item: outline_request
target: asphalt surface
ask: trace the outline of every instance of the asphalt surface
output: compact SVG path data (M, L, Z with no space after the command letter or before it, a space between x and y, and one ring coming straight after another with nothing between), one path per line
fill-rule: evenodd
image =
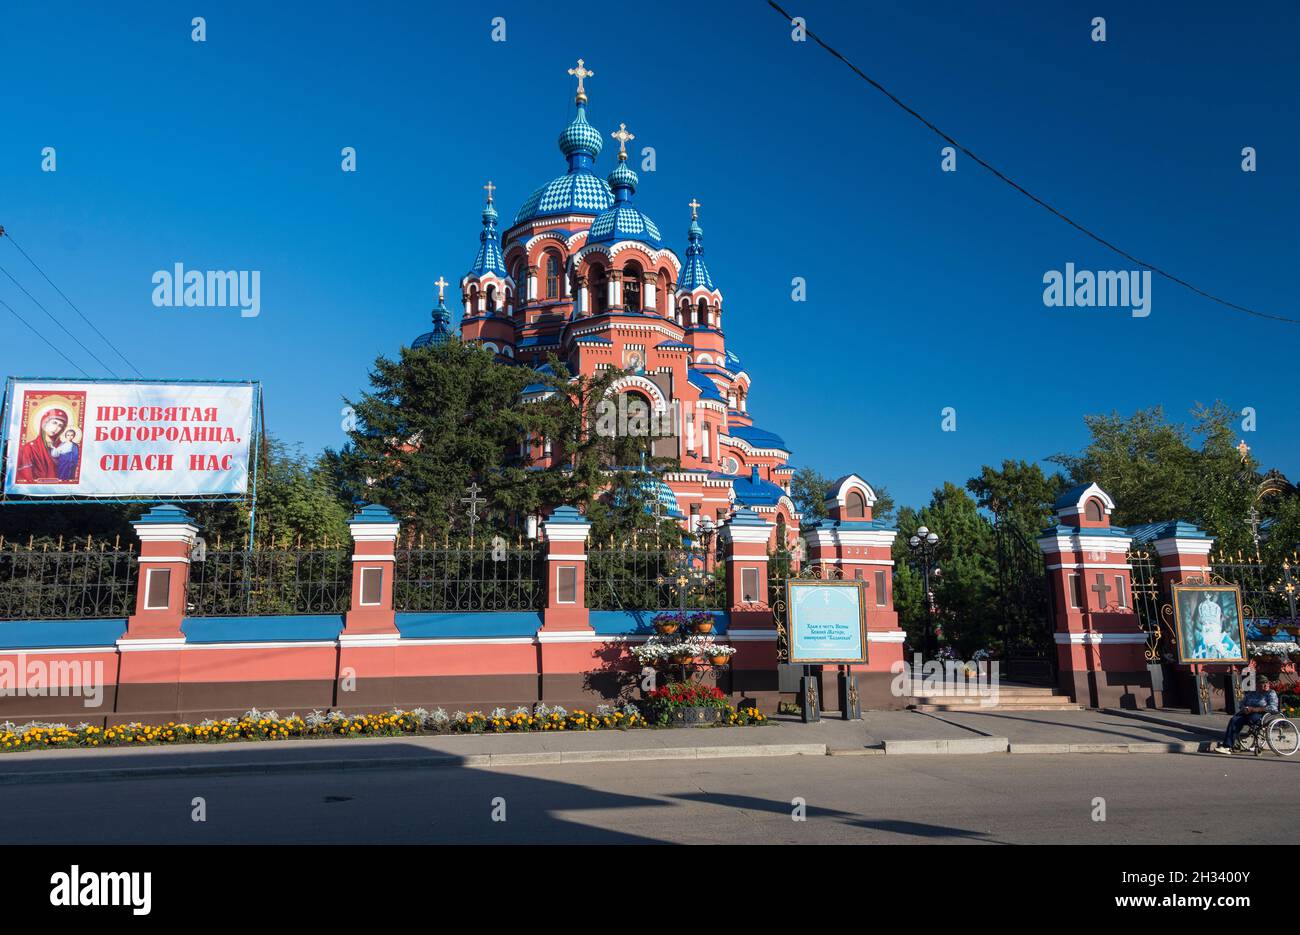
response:
M1300 833L1300 761L1196 754L1156 756L972 756L778 757L475 769L452 767L364 772L283 772L0 787L0 842L9 843L662 843L1165 843L1292 843ZM803 800L806 820L794 821L795 799ZM1097 798L1105 799L1105 821L1096 821ZM207 820L194 821L199 797Z

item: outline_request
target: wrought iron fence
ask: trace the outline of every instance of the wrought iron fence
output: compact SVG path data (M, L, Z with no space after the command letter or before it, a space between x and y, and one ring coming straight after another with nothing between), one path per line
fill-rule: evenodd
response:
M64 545L62 538L52 547L4 543L0 538L0 619L19 620L123 618L133 612L138 566L133 546L121 550L118 544L96 543L89 539Z
M1146 657L1149 662L1157 662L1161 657L1161 643L1168 635L1161 627L1162 586L1158 562L1153 554L1143 548L1136 548L1129 551L1127 556L1130 572L1132 609L1147 636Z
M1220 553L1211 557L1211 572L1213 579L1240 586L1244 615L1248 621L1282 624L1296 620L1300 583L1300 557L1295 554L1263 558L1239 552L1234 554Z
M347 611L350 603L352 553L344 549L261 548L252 551L208 549L203 560L191 563L186 616L197 617L303 614L340 614Z
M441 547L415 547L397 551L394 590L394 610L408 612L499 611L527 611L543 609L546 597L545 561L535 544L526 543L506 544L498 539L461 545L447 542Z
M661 537L628 542L594 544L588 549L586 569L586 607L595 610L663 610L678 609L684 604L687 609L718 610L725 606L725 562L719 562L715 553L707 549L671 543Z

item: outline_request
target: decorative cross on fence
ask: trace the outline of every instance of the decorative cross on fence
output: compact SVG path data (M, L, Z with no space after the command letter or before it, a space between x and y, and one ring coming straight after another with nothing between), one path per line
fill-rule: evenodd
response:
M460 500L467 508L466 514L469 520L470 532L470 541L472 546L478 510L487 502L484 498L479 497L480 489L476 481L465 489L468 495Z
M702 586L706 576L703 570L696 566L694 553L689 550L683 552L673 569L675 576L667 578L661 574L655 581L661 586L668 584L675 585L679 602L679 609L684 615L687 607L687 598L692 588Z

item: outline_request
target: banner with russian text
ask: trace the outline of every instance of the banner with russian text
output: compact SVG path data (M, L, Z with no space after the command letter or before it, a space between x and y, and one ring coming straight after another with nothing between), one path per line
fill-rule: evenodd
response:
M212 384L151 382L80 382L68 380L10 380L8 393L4 493L39 497L62 496L108 497L233 495L247 492L250 445L254 429L255 383Z

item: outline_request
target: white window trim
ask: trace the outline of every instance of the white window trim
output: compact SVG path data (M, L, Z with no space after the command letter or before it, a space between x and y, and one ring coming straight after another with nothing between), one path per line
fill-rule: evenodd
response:
M166 610L170 609L170 576L171 570L167 568L156 569L151 567L146 573L144 610ZM166 602L162 605L151 605L149 602L149 596L152 591L152 577L158 573L166 573L168 576L168 592Z

